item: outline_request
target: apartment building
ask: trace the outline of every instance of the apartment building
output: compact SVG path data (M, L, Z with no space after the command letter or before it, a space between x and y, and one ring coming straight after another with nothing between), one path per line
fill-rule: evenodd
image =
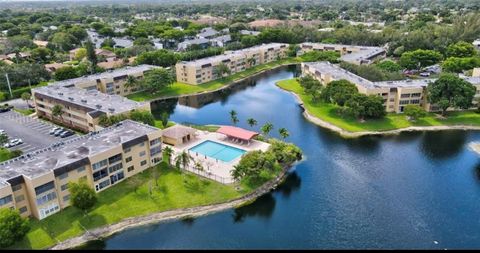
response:
M346 62L359 65L364 64L370 64L375 61L379 59L384 59L386 56L386 52L383 48L379 47L360 46L346 45L336 44L314 43L307 43L299 44L300 48L299 54L311 51L334 51L339 52L341 56L340 59Z
M75 182L83 178L96 192L100 192L120 182L161 162L162 156L161 151L162 145L161 130L134 121L126 120L114 126L41 149L8 161L0 163L0 208L17 208L23 217L32 216L38 219L43 219L69 206L70 194L68 188L68 182Z
M229 68L232 74L242 71L253 66L270 62L285 57L288 46L287 44L279 43L272 43L268 44L264 44L240 50L232 51L228 51L221 55L209 57L187 62L183 61L176 64L176 71L177 81L189 84L195 85L211 81L220 78L215 72L216 66L223 63Z
M95 89L84 89L76 87L72 84L68 86L62 86L63 85L50 85L32 89L32 95L36 112L38 117L44 117L50 120L55 121L72 128L87 132L96 131L100 129L99 120L102 115L112 116L113 115L126 114L134 110L146 111L150 111L150 103L146 102L137 102L118 95L110 95L99 91ZM61 105L63 114L54 116L52 112L55 105Z
M100 73L56 82L55 82L50 85L58 85L68 87L75 87L90 90L97 90L104 93L112 95L114 94L122 96L125 96L135 92L139 91L139 87L134 85L132 86L126 85L129 76L134 77L138 82L144 77L145 73L157 67L152 65L144 65L133 66L129 66Z
M427 79L405 80L391 81L373 82L359 76L328 62L312 62L301 64L302 74L310 75L325 85L335 80L344 79L356 85L360 93L368 95L380 95L383 99L385 108L387 112L394 112L398 113L403 112L405 106L409 104L419 105L428 111L437 111L439 108L428 103L426 96L426 88L430 82L433 82L437 79ZM480 78L470 77L461 77L476 86L477 92L475 96L476 101L480 96Z

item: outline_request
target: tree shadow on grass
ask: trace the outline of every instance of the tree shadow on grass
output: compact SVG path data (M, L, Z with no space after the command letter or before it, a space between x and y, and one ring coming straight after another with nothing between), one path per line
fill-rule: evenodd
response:
M201 181L189 178L184 181L184 186L188 192L200 194L205 193L205 188L202 182Z
M89 215L82 216L79 220L80 225L87 229L92 229L108 224L108 223L104 216L103 215L95 214L87 214Z

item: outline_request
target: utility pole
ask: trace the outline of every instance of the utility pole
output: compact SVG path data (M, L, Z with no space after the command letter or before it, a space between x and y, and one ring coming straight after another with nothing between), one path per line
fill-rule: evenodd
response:
M12 90L11 89L10 82L8 77L8 73L5 74L5 75L7 82L7 83L9 90L11 99L12 98L13 98Z

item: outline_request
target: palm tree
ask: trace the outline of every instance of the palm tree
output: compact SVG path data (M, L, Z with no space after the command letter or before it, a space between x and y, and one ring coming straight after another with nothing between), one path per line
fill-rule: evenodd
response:
M233 115L232 120L233 125L236 125L239 121L239 120L235 115L234 117Z
M173 154L173 149L168 146L166 146L163 150L163 152L166 158L167 158L167 162L170 167L171 165L171 158Z
M201 162L200 161L196 161L194 164L194 168L197 170L202 171L204 170L204 168Z
M63 108L62 106L57 104L58 105L54 105L52 109L52 116L54 117L58 117L58 116L62 117L63 112Z
M218 64L213 70L213 74L218 78L223 78L225 74L230 74L231 72L231 71L228 66L223 63Z
M273 124L268 122L266 124L261 127L261 130L264 135L268 136L268 135L273 129Z
M279 134L281 135L284 140L289 136L289 133L287 129L285 128L280 128L279 130Z
M188 168L187 167L193 159L187 152L184 151L178 155L177 156L175 159L176 167L180 168L181 167L184 169Z
M138 82L137 78L134 77L129 75L127 78L127 79L124 85L125 88L131 88L137 86Z
M249 59L248 57L247 62L249 66L250 67L254 66L256 63L256 59L253 57L250 58Z
M253 127L253 126L257 125L258 122L254 119L252 118L248 118L250 119L247 119L248 126L249 124L252 129Z
M230 113L231 121L235 123L233 124L237 124L234 122L238 122L237 113L235 110L231 110Z

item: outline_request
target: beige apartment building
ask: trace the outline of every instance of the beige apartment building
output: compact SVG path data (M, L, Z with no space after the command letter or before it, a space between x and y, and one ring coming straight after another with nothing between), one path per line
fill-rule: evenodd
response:
M96 131L100 129L99 120L102 115L113 116L111 115L127 114L133 110L150 111L150 103L146 102L137 102L118 95L110 95L99 91L95 89L84 89L73 86L63 86L56 84L32 89L32 95L36 112L38 117L43 117L60 123L66 126L86 132ZM62 108L62 114L59 116L54 116L52 110L55 105L60 105Z
M288 44L278 43L271 43L256 46L240 50L232 51L228 51L221 55L209 57L187 62L186 61L180 62L176 64L176 71L177 81L180 82L195 85L211 81L220 78L215 72L216 66L223 63L229 68L232 74L245 70L256 65L263 64L280 59L285 57L288 46Z
M140 88L136 85L130 86L126 85L129 76L133 77L137 80L137 84L142 80L146 72L158 67L151 65L144 65L133 66L129 66L92 75L55 82L49 85L58 85L66 87L74 87L89 90L97 90L103 93L114 95L126 96L140 90Z
M346 62L359 65L366 64L370 64L377 60L386 58L386 52L383 48L379 47L361 46L345 45L337 44L313 43L306 42L299 45L300 49L299 53L300 55L306 52L313 51L335 51L340 53L340 59Z
M436 81L433 79L427 79L405 80L393 81L373 82L359 76L328 62L310 62L310 63L301 63L302 73L306 75L310 75L325 85L335 80L344 79L356 85L360 93L368 95L377 95L383 98L385 108L387 112L394 112L398 113L403 112L405 106L409 104L419 105L428 111L436 111L440 109L429 104L426 97L426 88L430 82ZM480 78L470 77L461 77L473 84L478 89L474 100L480 99Z
M78 137L59 144L55 144L49 147L29 153L14 159L0 163L0 208L17 208L23 217L30 216L40 219L47 217L69 206L70 194L68 188L68 182L74 182L84 178L96 192L100 192L120 182L161 162L162 158L162 133L159 129L130 120L126 120L116 125L97 132Z

